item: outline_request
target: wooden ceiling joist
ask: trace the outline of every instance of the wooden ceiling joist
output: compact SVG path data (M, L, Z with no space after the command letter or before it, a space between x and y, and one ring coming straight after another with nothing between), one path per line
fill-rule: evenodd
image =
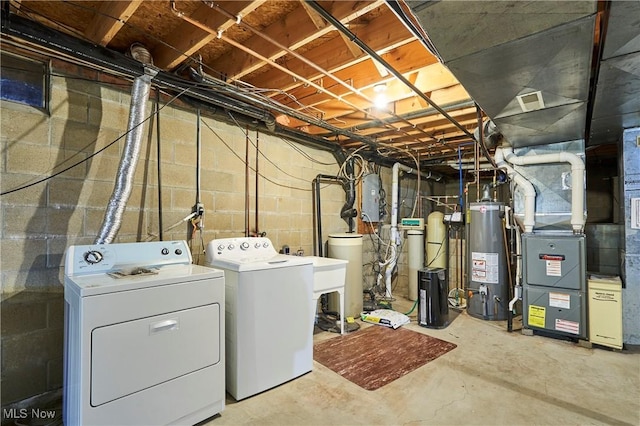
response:
M128 1L103 2L98 11L95 19L91 26L89 26L85 32L85 36L93 42L102 46L106 46L115 36L142 3L142 0L132 0Z

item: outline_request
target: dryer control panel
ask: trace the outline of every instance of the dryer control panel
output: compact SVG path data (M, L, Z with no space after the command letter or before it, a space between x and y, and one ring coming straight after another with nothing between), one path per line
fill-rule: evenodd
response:
M110 272L116 270L137 267L152 267L176 264L192 264L191 254L186 241L156 241L154 242L127 243L84 245L70 246L67 251L65 262L65 274L69 276Z

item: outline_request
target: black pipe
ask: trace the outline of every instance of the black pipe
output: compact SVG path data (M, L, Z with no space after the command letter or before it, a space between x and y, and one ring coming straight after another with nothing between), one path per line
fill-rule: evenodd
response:
M482 111L479 105L476 102L476 114L478 125L478 130L479 134L478 141L480 147L485 157L490 163L494 169L498 169L498 168L494 160L489 153L484 140L484 125L482 115Z
M463 126L443 109L434 102L390 64L384 60L381 56L360 39L338 20L315 1L307 1L306 3L310 6L337 29L344 34L354 43L375 60L385 67L391 73L408 87L418 96L437 110L455 126L472 139L476 138Z
M158 212L159 240L163 242L163 227L162 202L161 165L162 164L161 157L161 147L160 124L160 119L159 121L160 114L160 110L159 106L160 100L160 89L156 87L156 125L157 147L157 172L158 194Z
M183 97L187 102L194 100L219 107L224 110L232 111L242 124L250 124L270 134L283 137L306 146L331 152L336 156L342 149L339 144L330 142L322 136L313 136L295 129L278 126L271 111L287 114L327 130L332 135L339 135L375 148L379 145L370 138L345 129L341 129L319 119L301 114L294 110L270 103L240 92L221 94L220 89L232 89L231 85L215 80L216 86L212 91L206 79L195 72L202 84L198 84L164 71L158 71L153 80L156 86L181 92L185 92ZM64 60L71 60L93 68L126 78L132 78L141 74L143 70L141 63L119 52L98 46L17 15L2 10L2 19L1 32L6 43L15 43L19 40L32 46L32 50L53 52ZM398 160L390 160L376 154L374 150L361 152L364 158L390 167ZM226 112L215 117L229 123ZM261 121L256 125L255 120Z
M345 172L347 179L343 181L343 188L346 194L346 200L341 210L340 214L341 218L347 222L349 229L349 233L352 233L354 229L354 219L357 215L357 210L353 206L355 202L356 193L355 188L354 165L354 159L352 158L345 163Z
M602 62L604 47L608 30L609 19L611 6L612 1L608 0L606 1L598 1L598 14L600 14L599 40L596 44L596 48L592 58L592 64L591 68L593 71L590 78L588 98L586 114L585 129L584 133L585 137L584 146L590 146L591 131L593 112L597 90L597 86Z
M314 255L324 257L324 251L322 235L321 212L320 183L322 182L343 184L344 179L337 176L319 174L313 179L312 184L314 218Z
M234 93L221 94L219 89L210 90L210 84L200 85L165 71L158 71L153 80L156 86L181 92L186 90L183 99L201 101L233 112L242 118L242 124L249 123L253 126L260 127L267 133L284 137L307 146L332 152L334 156L342 149L339 145L294 129L277 126L273 115L270 110L298 117L330 132L373 147L378 145L369 138L331 125L321 120L303 115L275 104L271 104L238 91ZM1 32L6 43L15 43L19 40L34 47L39 47L38 52L46 51L57 54L64 60L70 60L125 78L132 78L142 74L144 70L141 63L119 52L87 42L12 13L2 10ZM231 85L218 81L214 81L219 87L231 89ZM372 157L382 164L386 164L383 157ZM217 117L226 122L228 118L225 113ZM203 82L207 80L195 72ZM257 125L252 122L256 119L261 122ZM363 156L369 157L368 153L362 152Z

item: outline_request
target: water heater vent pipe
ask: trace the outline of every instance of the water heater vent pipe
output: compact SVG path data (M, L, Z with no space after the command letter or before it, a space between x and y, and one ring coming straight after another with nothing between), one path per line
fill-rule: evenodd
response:
M515 165L549 164L552 163L569 163L571 167L571 223L574 234L578 234L582 233L585 225L584 204L584 180L585 166L583 160L578 156L572 153L566 152L562 152L525 156L520 157L514 154L512 147L504 147L503 150L504 159L508 162Z

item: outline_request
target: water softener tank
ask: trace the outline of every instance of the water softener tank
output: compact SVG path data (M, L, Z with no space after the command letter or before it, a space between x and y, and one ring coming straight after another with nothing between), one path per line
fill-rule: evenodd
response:
M468 234L468 273L469 284L467 290L467 310L469 315L486 320L506 320L508 309L508 276L503 231L504 203L490 202L471 203L469 207Z
M434 211L427 216L427 259L426 264L427 268L446 268L446 258L447 254L446 245L446 228L443 222L444 216L443 212Z
M420 229L410 229L407 231L408 251L408 266L409 270L408 285L408 299L414 301L418 299L418 271L424 267L424 249L425 245L424 238L424 231Z
M349 262L346 267L346 274L344 296L344 309L345 317L359 317L363 309L363 274L362 247L363 241L362 234L349 233L329 234L328 243L328 257L338 259L348 260ZM329 297L329 311L339 311L339 298L338 294L334 292Z

